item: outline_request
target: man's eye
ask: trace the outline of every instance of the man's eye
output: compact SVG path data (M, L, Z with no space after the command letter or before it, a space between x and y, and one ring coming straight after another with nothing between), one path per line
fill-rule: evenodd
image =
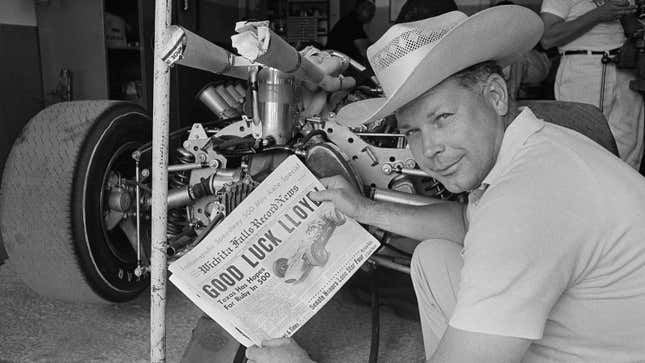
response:
M434 126L439 128L444 126L448 124L450 122L451 116L454 114L450 113L442 113L437 115L433 121Z

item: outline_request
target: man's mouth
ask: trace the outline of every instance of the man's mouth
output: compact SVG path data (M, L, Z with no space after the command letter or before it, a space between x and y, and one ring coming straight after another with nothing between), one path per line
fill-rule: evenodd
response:
M438 174L444 177L446 177L456 172L457 166L463 157L464 156L460 157L456 160L448 165L442 168L437 169L433 170Z

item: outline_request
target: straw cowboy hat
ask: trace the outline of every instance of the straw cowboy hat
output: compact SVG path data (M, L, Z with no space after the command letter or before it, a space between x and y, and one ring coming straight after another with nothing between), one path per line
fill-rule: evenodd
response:
M539 16L530 9L515 5L506 5L488 8L469 17L460 11L452 11L439 16L418 21L392 25L380 39L368 48L367 55L370 64L380 82L386 97L369 99L349 104L341 109L336 118L336 122L350 127L383 118L421 95L448 77L468 67L484 61L495 60L502 66L508 65L519 59L537 43L543 34L543 24Z

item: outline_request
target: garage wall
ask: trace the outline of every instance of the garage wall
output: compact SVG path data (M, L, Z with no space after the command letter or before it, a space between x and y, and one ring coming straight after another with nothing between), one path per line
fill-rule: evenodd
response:
M40 110L42 109L43 101L40 62L34 0L0 0L0 53L2 57L2 67L0 67L0 171L4 169L5 160L13 142L27 121ZM0 236L0 263L7 257Z
M7 24L31 26L36 26L36 20L34 0L2 0L0 3L0 24Z

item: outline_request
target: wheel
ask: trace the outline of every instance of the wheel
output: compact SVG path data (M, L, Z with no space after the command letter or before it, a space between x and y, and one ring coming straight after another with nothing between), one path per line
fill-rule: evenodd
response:
M107 101L76 101L56 104L46 108L29 121L14 145L6 162L0 192L0 228L11 265L26 284L41 295L74 302L120 302L132 299L148 286L149 278L145 275L139 278L133 274L137 264L137 252L133 245L136 240L136 229L131 212L134 208L133 182L135 174L135 163L131 156L132 151L151 139L151 120L139 106L125 102ZM149 246L149 234L141 232L141 240Z
M273 270L274 274L280 278L284 278L286 270L288 269L288 259L286 258L278 258L278 259L274 261Z

